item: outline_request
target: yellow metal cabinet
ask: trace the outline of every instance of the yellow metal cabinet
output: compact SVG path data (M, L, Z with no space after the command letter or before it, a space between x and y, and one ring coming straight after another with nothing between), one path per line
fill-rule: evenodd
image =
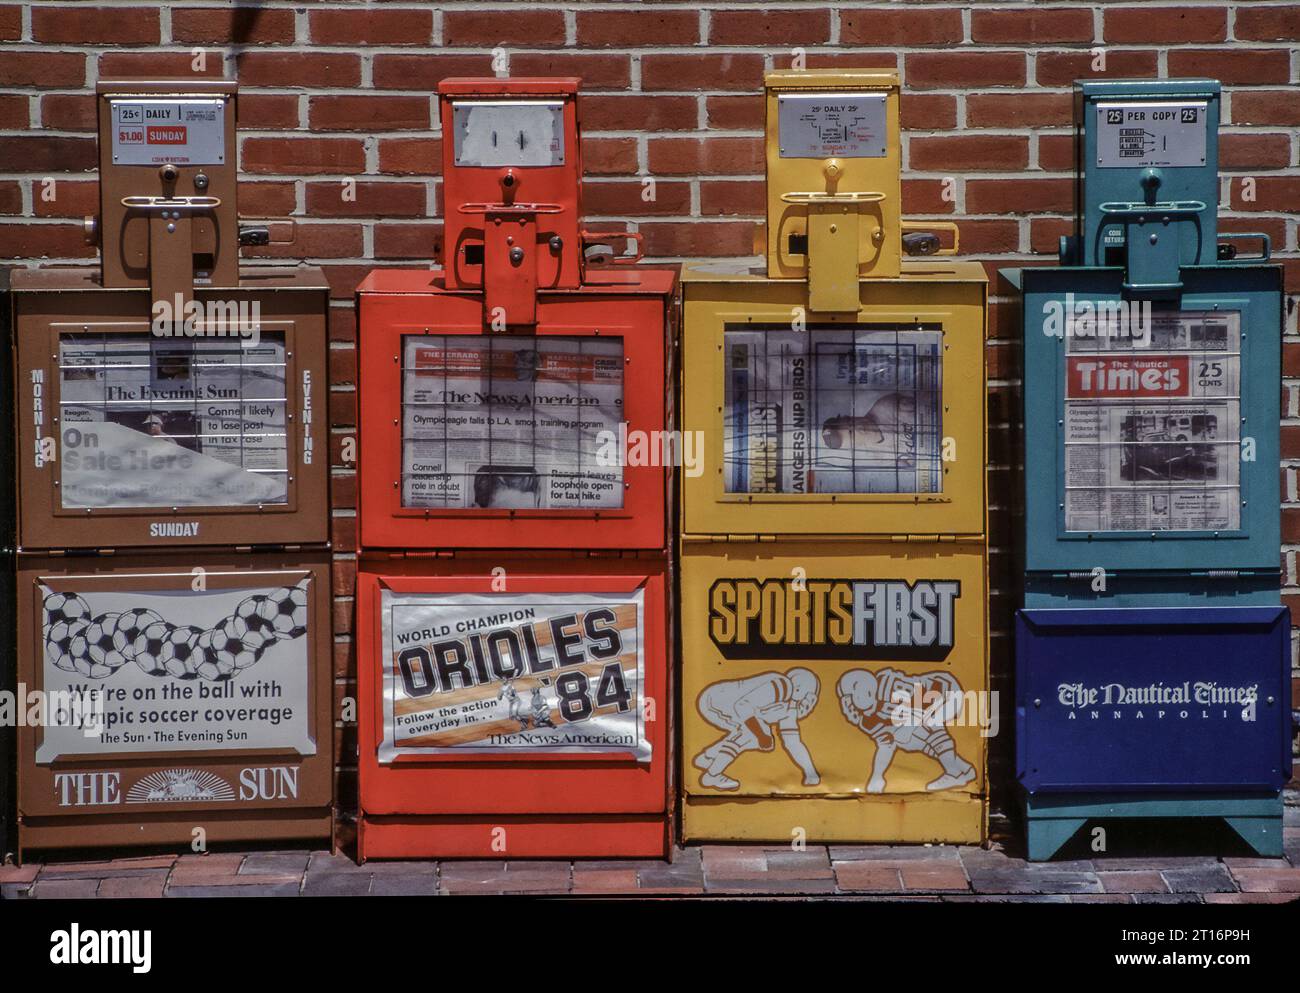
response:
M703 473L683 478L683 531L690 536L738 533L785 535L983 534L985 527L984 337L987 283L978 263L931 260L905 263L903 275L891 280L859 280L860 308L850 315L807 312L805 282L773 279L727 264L690 265L683 269L684 314L681 424L703 439ZM819 478L811 454L839 440L836 429L847 417L855 427L883 422L875 448L864 438L849 461L861 466L857 481ZM891 383L915 414L875 415L861 405L884 394ZM914 489L896 472L892 480L873 470L883 458L915 463ZM767 411L781 423L736 414L737 410ZM814 395L819 372L834 378L823 394ZM804 369L803 391L793 377ZM774 370L784 388L778 390L771 381ZM804 449L796 449L801 429Z
M987 738L1000 730L988 683L985 382L986 276L978 264L947 259L935 231L952 225L907 223L899 217L898 79L886 71L771 72L766 80L768 211L759 267L720 263L684 267L680 424L703 454L682 472L679 554L683 830L687 840L980 843L987 835Z
M899 279L860 281L861 307L857 314L791 317L807 284L711 265L685 268L681 424L704 440L698 474L683 473L679 616L682 630L683 830L687 840L816 841L981 843L986 834L986 735L997 733L995 704L988 691L987 640L984 339L986 282L978 264L906 261ZM882 403L893 417L873 416Z
M691 543L683 546L682 595L683 832L687 840L727 839L786 843L796 837L825 842L979 842L985 837L985 765L987 734L998 731L987 693L986 561L982 542L885 542Z

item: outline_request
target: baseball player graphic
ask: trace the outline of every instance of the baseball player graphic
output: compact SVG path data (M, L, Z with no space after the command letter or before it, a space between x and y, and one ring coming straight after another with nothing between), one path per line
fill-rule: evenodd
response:
M874 673L860 669L850 670L841 677L837 686L841 709L846 719L870 737L876 746L867 793L884 793L886 774L898 749L927 755L939 763L944 772L925 786L930 792L965 785L977 776L974 767L957 754L955 744L944 722L945 707L935 707L935 702L941 700L946 703L962 693L960 685L949 673L937 672L909 675L890 668L883 668ZM923 702L921 709L916 708L917 699Z
M702 771L700 782L703 786L723 790L736 790L741 783L726 775L726 770L741 753L757 749L766 753L775 749L774 727L786 752L803 773L803 784L811 787L820 783L820 776L800 735L799 721L808 715L817 703L820 688L818 678L808 669L794 668L787 673L767 672L749 678L715 683L705 689L697 701L698 710L710 723L726 732L723 737L700 752L692 761Z
M527 730L529 726L529 718L525 712L523 702L511 680L506 680L502 685L497 697L498 702L503 699L507 702L508 714L511 719L519 722L521 730Z
M540 685L533 688L530 704L530 714L534 728L540 728L544 727L555 728L550 715L550 707L545 698Z

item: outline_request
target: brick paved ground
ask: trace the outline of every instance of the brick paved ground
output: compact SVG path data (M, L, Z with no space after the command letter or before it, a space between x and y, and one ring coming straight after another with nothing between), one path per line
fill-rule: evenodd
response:
M1011 901L1138 903L1202 902L1207 903L1283 902L1300 899L1300 807L1287 811L1284 859L1220 858L1201 856L1162 858L1105 858L1032 864L1007 853L999 843L987 850L962 846L813 846L799 853L783 847L703 846L676 850L672 861L568 861L378 862L358 867L349 857L324 852L292 851L139 857L90 862L58 862L0 867L0 890L5 898L110 898L208 896L339 896L527 893L542 894L789 894L868 897L930 901Z

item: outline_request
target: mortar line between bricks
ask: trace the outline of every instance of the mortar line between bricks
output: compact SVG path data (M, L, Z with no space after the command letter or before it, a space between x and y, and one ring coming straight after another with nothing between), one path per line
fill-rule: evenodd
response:
M219 43L142 42L64 43L49 41L11 41L25 52L56 54L137 53L190 56L195 49L221 55L223 60L243 54L276 55L303 55L307 54L355 56L362 46L367 54L429 59L441 56L467 56L490 60L490 45L484 44L441 45L380 43L350 46L307 40L242 47L231 41ZM1027 55L1031 53L1086 55L1101 45L1110 53L1232 49L1277 51L1285 48L1288 40L1224 39L1216 41L1132 41L1116 42L1078 41L1044 42L987 41L911 46L885 42L878 45L828 41L801 45L810 57L824 54L911 55ZM748 44L703 42L639 44L632 42L605 45L585 43L580 38L574 45L528 46L501 45L509 56L551 56L569 54L621 57L631 54L669 55L704 58L720 56L788 54L788 48L766 40ZM126 10L138 10L143 5L135 0L121 0ZM292 84L271 83L266 88L286 88ZM1194 0L1179 0L1174 6L1184 6ZM95 7L104 7L107 0L97 0ZM1157 0L1142 0L1144 6ZM994 89L1011 88L1012 83Z

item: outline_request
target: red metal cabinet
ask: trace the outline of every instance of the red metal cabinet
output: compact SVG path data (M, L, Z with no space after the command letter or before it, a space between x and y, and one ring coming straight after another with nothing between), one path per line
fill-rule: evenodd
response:
M360 849L364 858L417 857L662 856L668 843L669 687L664 562L656 559L455 558L367 561L357 581L357 649L365 668L359 679L359 727L362 810ZM578 605L640 602L640 637L634 648L625 644L624 664L629 674L626 725L637 725L636 742L612 745L613 751L566 753L564 748L474 750L485 736L463 745L448 743L459 729L422 739L441 743L409 755L391 746L395 736L394 715L412 702L408 693L388 687L399 681L397 654L385 641L384 616L394 601L492 599L498 606L477 605L489 616L515 615L528 606L566 594ZM478 687L490 705L488 729L506 719L507 703L494 697L503 681L491 679ZM557 736L585 722L565 723L561 700L547 692ZM538 676L523 676L515 681L522 695L539 685ZM556 648L542 637L539 652L550 661ZM596 709L617 715L618 700ZM473 690L458 685L448 692L462 696ZM533 624L545 632L545 617ZM495 630L512 630L507 622ZM630 676L639 671L639 686Z
M407 485L409 466L403 466L405 446L421 442L406 436L411 409L402 402L404 387L418 372L407 364L424 340L435 358L448 340L471 349L489 348L505 360L506 391L517 392L530 372L515 370L514 355L531 349L544 360L548 341L566 348L601 348L600 357L617 360L621 414L611 409L598 412L605 429L616 433L623 422L628 437L643 439L661 453L667 415L664 325L674 277L671 272L621 269L594 273L581 290L540 294L537 326L523 334L486 335L482 323L480 298L445 290L440 272L375 271L366 278L359 290L361 340L359 381L361 450L358 469L360 541L363 547L435 549L448 547L662 549L666 544L665 512L668 475L659 457L653 463L593 467L592 476L609 477L619 488L616 501L602 496L588 506L552 506L529 509L450 505L454 499L414 499ZM462 503L473 503L472 481L466 479ZM495 361L472 356L479 368L492 369Z
M373 271L358 288L359 388L357 633L361 858L665 856L671 838L671 753L667 515L673 458L669 318L676 274L630 266L639 256L592 255L593 246L638 236L590 233L579 225L581 183L576 80L445 80L439 88L444 136L445 257L440 269Z

